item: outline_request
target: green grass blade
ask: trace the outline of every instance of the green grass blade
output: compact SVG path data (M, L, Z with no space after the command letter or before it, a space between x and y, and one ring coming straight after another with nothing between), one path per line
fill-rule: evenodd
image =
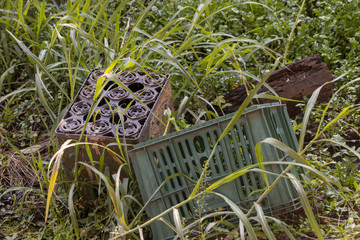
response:
M34 164L30 161L29 160L22 152L21 150L20 150L14 145L10 142L8 138L6 138L7 144L20 156L27 162L32 169L36 172L37 170L34 166Z
M255 87L252 91L249 92L249 94L241 105L237 111L234 116L223 131L215 145L207 161L206 162L201 175L197 183L189 197L194 197L199 188L201 183L201 182L208 167L210 159L212 158L215 153L217 147L219 143L227 134L233 127L239 119L252 99L253 97L262 86L273 71L275 70L279 63L279 61L277 61L273 68L272 68Z
M184 111L186 106L188 103L189 98L188 96L184 96L184 97L181 101L179 105L176 117L176 120L179 120L181 115Z
M121 15L122 12L125 7L129 1L130 0L123 0L118 6L112 14L112 15L109 20L110 23L115 22L119 15Z
M319 137L329 128L333 125L338 122L338 120L350 114L355 111L356 111L360 108L358 105L355 105L347 107L340 112L337 116L326 125L325 126L310 142L302 151L301 154L303 154L316 140Z
M195 25L199 19L202 15L205 10L208 6L211 1L212 0L206 0L205 3L201 3L198 7L195 14L194 15L192 20L192 24L187 34L187 37L185 38L188 38L193 30L195 26Z
M55 122L56 118L56 116L48 104L48 100L45 97L42 88L43 85L41 83L41 75L42 74L39 73L35 74L35 79L36 91L39 97L39 100L44 107L48 113L52 121Z
M263 143L266 143L271 145L277 148L286 153L291 157L299 162L303 164L310 165L310 163L304 158L295 151L285 144L278 140L274 138L267 138L262 141L256 144L255 149L260 149L261 152L261 148L260 148ZM262 158L262 153L261 155L260 155L256 157Z
M44 63L40 61L40 59L33 54L25 45L22 41L18 40L11 32L7 30L7 31L13 38L24 52L41 68L45 73L56 85L63 94L70 100L70 99L66 92L57 81L50 73Z
M245 230L244 225L242 221L239 221L239 227L240 239L242 240L246 240L245 237Z
M139 27L147 15L150 11L152 7L156 2L158 0L152 0L147 6L139 15L136 22L133 27L133 29L135 29ZM133 43L133 39L134 39L133 35L135 35L136 31L132 30L131 30L128 37L124 43L121 48L121 53L124 53L128 47L129 44L132 43Z
M13 72L15 67L19 66L19 64L14 64L16 65L13 65L10 67L5 71L1 74L0 79L0 94L2 91L4 81L6 78L6 77L8 74Z
M253 167L257 166L258 165L250 165L236 171L224 177L212 184L205 190L206 192L215 190L217 188L225 184L230 182L243 175L249 172Z
M49 166L50 169L51 163L52 162L54 161L54 167L53 167L48 188L48 193L46 202L45 217L45 224L47 221L50 204L51 197L54 192L56 182L60 166L61 158L67 146L70 144L71 140L67 140L60 148L58 152L54 155L50 161Z
M307 126L309 121L310 115L318 97L321 90L323 86L321 86L315 90L309 100L306 108L302 124L300 132L299 142L299 146L298 151L299 153L303 150L304 142Z
M305 101L299 100L298 100L286 98L281 97L272 95L270 94L265 93L262 93L255 95L254 98L259 98L275 100L282 101L287 101L303 103Z
M202 215L200 219L193 219L193 221L183 228L184 232L185 232L196 226L200 225L199 224L207 219L209 220L207 221L211 221L211 218L219 216L231 215L235 215L234 212L230 211L215 211L217 212L210 213L203 216ZM215 222L217 224L213 224L214 222L211 223L209 223L204 232L207 233L207 231L209 231L215 226L219 224L219 222ZM245 235L244 233L243 235Z
M291 31L286 43L284 53L283 59L286 59L288 54L291 41L297 25L301 16L302 11L303 11L306 0L303 0L298 13L296 19L294 23Z
M127 217L122 205L123 203L119 193L121 193L125 195L127 193L123 191L126 189L121 190L122 186L121 182L120 181L120 174L122 169L124 165L121 165L118 170L116 175L115 184L115 195L117 207L119 210L120 215L124 217L119 221L121 226L120 231L121 234L126 228L127 222ZM125 204L127 204L126 202Z
M46 20L45 12L46 0L43 0L41 7L39 16L37 22L38 26L37 24L37 36L41 35L40 34L40 30L42 25L43 20Z
M325 126L318 134L317 136L319 136L323 133L329 128L336 123L337 123L338 120L342 118L359 109L360 107L349 106L345 108L336 116L336 117L327 124Z
M332 139L321 139L313 142L315 143L328 142L336 144L344 148L345 148L355 155L359 160L360 158L360 153L355 150L346 144L340 142Z
M260 205L255 202L254 201L255 208L257 212L257 216L264 232L267 237L267 239L274 240L276 240L276 238L273 233L270 227L267 222L265 215Z
M259 143L257 143L255 147L255 151L257 160L259 164L259 168L264 171L266 171L266 170L263 163L263 156L261 146L261 142ZM268 174L262 173L261 174L263 179L266 185L266 187L268 187L270 186L269 181L267 175Z
M162 60L162 62L173 66L179 70L186 78L186 79L190 80L193 84L198 90L202 90L201 89L199 85L195 79L190 75L187 69L173 56L167 51L163 51L157 48L150 47L146 47L146 48L154 53L156 53L165 58L165 60Z
M139 228L139 230L140 240L144 240L143 232L142 228Z
M272 138L267 138L265 139L256 145L261 145L262 143L266 143L271 145L277 148L286 153L296 161L304 165L310 166L309 162L306 160L298 153L283 143L276 139ZM338 187L338 188L343 189L343 188L340 183L336 180L330 178L323 173L319 171L316 171L312 170L311 172L316 176L324 181L328 184L330 185L330 183Z
M105 184L107 189L110 196L110 198L113 204L114 209L119 221L121 221L124 226L126 227L125 230L127 230L128 229L124 216L121 211L117 206L116 195L113 187L107 177L101 172L92 166L86 163L82 162L79 163L91 169L94 173L98 175Z
M271 219L272 220L280 226L280 227L286 234L290 240L296 240L292 233L290 232L285 223L273 217L266 216L267 219Z
M249 239L251 239L256 240L257 238L256 234L249 220L240 208L233 202L230 199L223 195L218 193L212 193L224 199L225 201L230 207L234 212L241 222L243 223L246 230L249 235Z
M19 93L22 93L32 91L36 91L36 88L34 87L30 87L28 88L24 88L16 90L4 96L0 97L0 103L7 99L8 98Z
M131 228L136 222L141 215L145 210L148 205L149 205L156 195L165 185L170 179L177 177L183 177L187 180L192 183L195 183L195 181L186 175L182 173L176 173L166 178L161 184L154 192L147 201L134 219L129 226Z
M75 187L76 187L75 183L72 183L71 186L69 193L68 200L68 205L71 221L77 240L78 239L80 238L79 229L79 227L76 215L75 208L73 201L74 191L75 193Z
M11 192L21 191L26 192L33 192L40 193L42 192L38 189L31 188L27 187L12 187L5 190L5 191L0 194L0 198L6 195Z
M346 87L360 80L360 78L357 78L343 85L333 94L332 95L326 106L323 111L321 119L319 124L318 129L316 133L317 136L319 134L323 121L324 123L325 116L331 104L339 92L340 92ZM327 82L329 83L333 83L337 81L345 76L349 73L349 72L350 71L346 72L330 82ZM324 85L328 84L326 83Z
M103 15L108 5L109 1L109 0L104 1L106 2L101 1L100 4L101 4L101 8L97 13L95 20L93 21L89 32L91 32L98 22Z
M314 231L318 239L323 240L324 240L324 237L316 220L313 212L308 199L304 190L302 186L299 182L294 176L293 174L287 173L287 174L290 178L290 179L300 198L301 203L307 217L308 217L312 230L313 231Z
M266 166L267 165L284 165L301 167L309 171L310 173L324 181L327 185L331 187L336 186L340 188L340 189L344 189L340 184L339 182L331 178L330 178L325 174L308 165L302 164L303 163L289 162L281 162L278 161L274 162L266 162L262 163ZM245 167L236 171L217 181L210 185L204 192L208 193L209 192L213 191L218 188L225 184L230 182L243 175L251 171L256 172L264 173L264 171L256 168L260 165L258 164L254 164ZM279 179L280 179L285 177L282 172L282 175L275 174L276 176L277 175ZM270 174L275 175L272 172L265 171L266 174ZM272 184L276 181L278 180L275 180Z
M177 234L179 236L180 240L185 240L183 231L183 227L181 222L181 218L179 212L179 210L175 208L173 208L173 219L174 221Z
M57 34L57 36L61 44L63 52L63 55L67 63L67 72L69 77L70 87L70 97L72 102L74 98L74 94L75 85L76 81L74 81L72 72L71 61L71 56L70 58L71 51L68 51L68 50L65 38L61 35L57 28L55 26L55 30Z
M87 13L88 10L90 5L91 0L86 0L81 11L83 13ZM84 20L84 16L80 16L79 20L82 22Z

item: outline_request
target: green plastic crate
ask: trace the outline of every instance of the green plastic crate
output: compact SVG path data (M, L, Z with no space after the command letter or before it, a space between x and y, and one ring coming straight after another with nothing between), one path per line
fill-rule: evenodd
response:
M156 190L167 177L177 173L184 173L196 181L201 174L203 164L208 158L216 141L235 114L231 114L171 134L135 145L130 154L131 160L144 202L147 202ZM285 105L275 104L256 105L247 109L227 135L221 140L214 156L210 161L210 169L206 184L210 184L246 166L257 163L255 152L255 145L259 142L268 137L276 138L295 150L297 149L297 142ZM250 172L220 187L215 191L226 196L234 202L244 208L249 209L258 198L260 194L250 194L255 190L260 190L264 188L265 184L260 173ZM181 177L177 177L168 181L151 201L147 209L147 213L150 218L154 217L169 208L187 199L195 185ZM270 216L291 211L299 208L300 203L297 195L289 180L282 179L262 203L263 211ZM197 206L197 202L190 202L179 209L180 215L187 220L195 218L197 209L201 207L207 212L220 208L224 208L228 206L223 199L213 195L207 195L204 200L206 206ZM281 151L267 144L263 144L262 149L264 161L291 161L294 160ZM174 232L162 222L158 221L151 225L155 239L170 239L174 237ZM267 170L276 173L281 173L282 169L286 168L286 165L266 165ZM170 213L165 219L172 222L172 217ZM277 177L268 175L271 183ZM292 173L298 177L298 172L293 168Z

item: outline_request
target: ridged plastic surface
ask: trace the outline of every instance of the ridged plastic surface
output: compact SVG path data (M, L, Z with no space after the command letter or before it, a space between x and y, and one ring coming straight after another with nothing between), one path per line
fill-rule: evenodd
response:
M183 173L195 180L199 178L204 163L208 158L217 140L233 116L231 114L199 125L136 145L130 153L131 159L144 202L148 201L151 196L166 178L176 173ZM248 108L230 131L220 142L213 157L210 161L210 166L206 186L244 167L257 163L255 152L255 145L267 137L273 137L283 142L293 149L297 149L297 142L285 106L277 104L265 104ZM264 188L265 184L260 173L250 172L222 186L215 191L224 195L245 209L249 209L259 196L260 192L253 192ZM194 186L191 182L187 181L182 177L177 177L168 181L150 202L147 211L150 218L154 217L170 207L187 199ZM273 215L294 210L299 207L299 199L289 180L282 180L277 186L261 204L266 214ZM179 208L180 215L186 219L194 218L198 209L203 209L203 214L212 210L229 206L222 199L213 195L207 195L200 206L195 202L191 202ZM292 161L292 159L282 152L268 145L262 144L262 150L264 161ZM163 223L158 221L152 225L154 239L170 239L174 237L174 232ZM267 165L266 169L275 173L281 173L286 166L274 165ZM172 218L171 214L165 218L171 222ZM292 173L298 177L297 171L293 168ZM276 180L274 176L269 176L270 181Z

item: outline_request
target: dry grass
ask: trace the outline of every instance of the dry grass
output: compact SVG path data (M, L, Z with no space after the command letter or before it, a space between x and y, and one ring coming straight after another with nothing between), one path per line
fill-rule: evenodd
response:
M27 161L20 156L12 150L2 154L8 155L1 160L0 177L0 182L1 186L7 188L11 187L18 186L32 187L39 184L36 174ZM30 156L27 156L30 163L32 160Z
M36 187L40 184L35 171L30 164L36 164L31 157L31 153L37 155L40 151L42 161L47 160L48 156L47 150L49 146L49 141L50 140L46 139L39 142L35 145L31 147L21 150L22 154L27 158L25 159L12 149L6 150L0 149L0 156L4 156L0 160L0 183L3 188L7 188L19 186L28 187L32 188ZM38 173L40 177L43 174Z

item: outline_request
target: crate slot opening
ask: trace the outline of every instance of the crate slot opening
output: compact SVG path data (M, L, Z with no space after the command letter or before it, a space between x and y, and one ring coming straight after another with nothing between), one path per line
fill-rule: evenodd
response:
M115 113L115 115L114 113L110 119L110 123L115 125L119 125L119 128L122 127L122 122L126 122L127 121L127 117L124 115L122 116L123 120L121 120L121 116L117 113Z
M198 153L202 153L205 152L205 146L203 138L200 136L196 136L193 140L194 145L196 150Z
M101 115L99 113L97 114L95 113L89 118L88 123L98 120L102 119L101 118ZM83 118L84 121L86 121L86 118L87 120L89 114L85 114Z
M98 105L99 106L103 105L108 104L110 103L110 99L106 97L103 97L100 101Z
M131 103L130 107L131 106L135 105L135 101L132 100L134 99L125 98L127 99L124 99L120 101L119 102L119 107L123 108L127 108L127 106Z
M114 89L118 87L118 84L113 81L108 81L104 88L104 90L105 90L109 91Z
M131 91L135 93L136 92L144 88L144 85L140 83L134 83L128 86L128 87Z

